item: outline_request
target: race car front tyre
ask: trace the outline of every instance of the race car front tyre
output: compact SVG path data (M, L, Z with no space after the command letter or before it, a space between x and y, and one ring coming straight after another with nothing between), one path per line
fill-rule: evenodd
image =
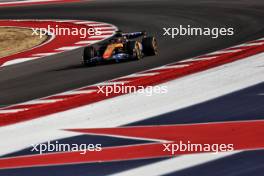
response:
M128 54L132 57L130 58L138 60L142 59L143 55L142 51L140 47L141 44L139 42L135 41L131 41L129 42L128 42L127 46Z
M146 37L142 39L143 51L144 55L149 56L157 55L158 51L157 41L155 37Z
M92 61L92 57L93 59L96 55L96 51L94 47L85 47L84 50L83 55L83 59L84 65L90 66L95 65L95 62Z

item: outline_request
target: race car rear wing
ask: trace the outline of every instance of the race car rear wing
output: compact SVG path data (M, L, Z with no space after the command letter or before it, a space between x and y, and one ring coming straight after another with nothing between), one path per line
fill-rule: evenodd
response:
M127 37L127 39L133 39L143 36L147 35L146 34L146 32L144 31L140 32L136 32L128 33L124 33L121 35Z

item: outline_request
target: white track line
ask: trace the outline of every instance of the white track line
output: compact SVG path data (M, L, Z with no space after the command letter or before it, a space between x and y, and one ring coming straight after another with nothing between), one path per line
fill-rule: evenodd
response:
M78 21L73 23L78 24L88 24L92 22L87 21Z
M85 41L81 41L74 43L77 44L92 44L92 41L87 40L89 41L87 41L86 39Z
M5 4L3 5L12 4L17 4L26 3L24 4L29 3L35 2L33 3L38 2L50 2L55 1L55 2L58 0L24 0L22 1L8 2L0 2L0 5Z
M12 109L4 110L0 110L0 114L13 113L15 113L27 110L28 109L24 108L22 109Z
M257 42L255 43L247 43L235 46L234 48L243 47L247 46L246 47L252 46L256 46L263 45L264 43L264 42Z
M74 23L79 21L77 20L56 20L56 22L71 22Z
M222 50L207 54L207 56L212 55L222 54L233 53L241 51L241 49L237 49L235 50Z
M110 82L104 82L93 85L96 86L107 86L116 85L120 85L128 83L130 81L124 81L116 82L112 82L108 81Z
M55 50L64 51L65 51L77 49L81 47L82 46L64 46L66 47L62 47Z
M157 72L155 73L139 73L133 74L126 76L120 78L129 78L142 77L150 76L154 76L160 74Z
M198 58L200 57L188 59L186 60L180 61L180 63L187 62L197 61L210 60L216 58L216 56L212 56L214 57L206 57Z
M257 39L257 41L264 40L264 38L259 38L261 39Z
M112 176L135 176L146 175L146 172L148 176L158 176L168 174L170 173L179 171L192 167L209 162L229 156L239 153L239 151L236 152L226 152L215 154L210 153L194 154L183 155L181 156L169 159L144 166L139 167L134 169L131 169L126 171L111 175Z
M88 94L96 92L98 90L80 90L78 91L71 91L58 94L59 95L71 95L84 94Z
M98 26L98 27L107 25L109 24L100 23L96 24L98 23L94 24L87 24L90 26L94 27Z
M156 70L157 71L161 69L174 69L186 67L191 66L188 64L181 64L179 65L167 65L160 67L152 69L151 70L155 71Z
M59 101L63 101L65 99L46 99L48 100L42 99L38 99L40 100L34 100L27 102L21 104L24 105L28 105L39 104L43 104L54 103Z
M58 52L50 52L48 53L43 53L33 54L33 56L41 56L41 57L45 56L49 56L54 55L60 53Z
M20 63L33 60L40 58L38 57L30 57L26 58L20 58L8 61L4 63L1 67L11 65Z

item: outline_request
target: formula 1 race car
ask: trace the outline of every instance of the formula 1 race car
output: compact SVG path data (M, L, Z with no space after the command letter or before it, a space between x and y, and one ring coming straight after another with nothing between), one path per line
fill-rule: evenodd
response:
M151 36L147 36L146 32L123 33L119 31L109 40L100 44L96 47L97 46L89 46L85 48L84 47L83 58L83 63L88 66L95 65L96 65L96 63L112 61L118 62L122 60L137 60L141 59L146 56L158 55L157 54L157 42L156 38Z

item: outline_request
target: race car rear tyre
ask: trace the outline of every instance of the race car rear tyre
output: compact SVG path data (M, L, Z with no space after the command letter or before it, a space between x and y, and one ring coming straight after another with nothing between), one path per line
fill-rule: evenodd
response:
M142 51L140 47L141 44L139 42L135 41L130 41L129 43L128 41L127 47L128 53L132 58L133 59L139 60L142 59L143 55Z
M94 47L86 47L85 49L84 47L83 57L84 65L90 66L95 65L95 62L92 62L92 57L93 59L96 55L96 51Z
M155 37L145 37L147 38L143 38L142 41L143 48L143 52L146 56L150 56L157 55L158 52L157 41Z

